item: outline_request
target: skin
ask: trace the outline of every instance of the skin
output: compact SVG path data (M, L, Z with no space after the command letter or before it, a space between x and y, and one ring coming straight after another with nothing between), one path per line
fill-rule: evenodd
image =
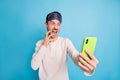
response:
M98 61L96 58L89 50L86 50L86 53L90 56L90 58L87 57L82 54L79 54L79 56L78 56L78 66L81 67L85 71L91 74L94 72L94 69L95 69L98 63ZM90 59L90 58L92 58ZM80 62L82 62L80 63ZM82 64L81 64L82 63Z
M88 50L86 50L86 52L90 57L92 59L90 59L87 57L80 53L78 56L78 65L82 70L87 72L91 74L95 71L94 70L96 67L98 63L98 61L94 55ZM56 20L47 21L49 22L45 23L46 29L47 27L48 32L46 32L45 38L43 42L43 46L47 47L47 45L51 42L55 42L53 41L57 40L59 31L60 31L60 23L61 25L60 21L55 19Z
M60 31L60 22L59 21L55 19L56 20L51 20L46 23L45 24L46 27L48 31L45 36L45 38L43 42L43 45L46 46L51 42L55 42L53 41L57 40L59 31Z

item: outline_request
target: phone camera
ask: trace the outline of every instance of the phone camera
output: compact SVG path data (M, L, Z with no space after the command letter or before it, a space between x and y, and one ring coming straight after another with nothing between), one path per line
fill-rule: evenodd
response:
M88 39L86 39L86 45L88 43Z

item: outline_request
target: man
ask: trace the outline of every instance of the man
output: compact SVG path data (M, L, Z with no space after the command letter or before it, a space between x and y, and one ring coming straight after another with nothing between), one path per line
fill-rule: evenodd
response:
M59 38L58 34L60 30L60 26L62 21L62 17L60 13L55 11L56 12L52 12L47 15L46 20L45 26L46 26L48 32L46 33L45 38L44 40L41 40L36 43L36 48L32 58L31 65L34 70L36 70L40 68L39 73L39 79L42 80L69 80L68 74L67 63L67 54L69 54L77 66L78 66L84 71L85 75L92 75L96 66L98 63L98 61L92 54L89 50L86 50L87 54L92 58L90 59L86 57L82 54L79 54L79 53L74 47L72 43L69 39L60 37Z

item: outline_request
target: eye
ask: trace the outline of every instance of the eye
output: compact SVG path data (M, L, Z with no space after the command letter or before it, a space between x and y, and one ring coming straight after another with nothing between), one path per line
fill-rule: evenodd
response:
M51 25L54 25L54 22L51 22Z
M51 25L52 25L56 24L52 21L49 21L50 26Z
M60 23L58 23L57 26L60 26Z

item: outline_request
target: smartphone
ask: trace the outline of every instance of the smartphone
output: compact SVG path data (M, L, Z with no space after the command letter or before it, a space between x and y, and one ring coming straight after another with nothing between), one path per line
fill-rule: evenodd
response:
M89 56L89 54L88 56L85 50L88 49L93 55L94 53L97 41L97 38L95 37L85 37L83 42L82 51L81 50L82 54L83 54L87 57L91 59Z

